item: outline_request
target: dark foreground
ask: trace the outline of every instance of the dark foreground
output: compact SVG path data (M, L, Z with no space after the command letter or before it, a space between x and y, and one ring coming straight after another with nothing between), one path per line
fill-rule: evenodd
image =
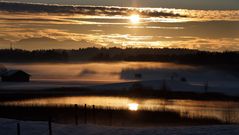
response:
M74 125L65 125L54 123L52 123L52 135L108 135L176 135L231 135L238 135L239 133L239 126L237 125L219 125L191 126L171 126L151 127L140 127L142 128L134 127L118 127L95 125L91 125L81 124L76 126ZM48 122L30 121L21 121L9 119L0 119L0 134L3 135L16 135L17 133L17 123L21 124L20 125L20 134L23 135L48 135L49 133L49 129Z

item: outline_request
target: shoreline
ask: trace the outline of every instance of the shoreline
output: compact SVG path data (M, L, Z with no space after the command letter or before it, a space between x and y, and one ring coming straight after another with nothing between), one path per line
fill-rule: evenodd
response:
M145 88L136 90L132 89L116 89L112 90L106 89L93 89L85 87L63 87L61 88L44 89L40 90L0 90L0 101L4 102L5 101L23 100L26 99L44 98L59 97L84 96L107 96L118 97L139 98L143 98L148 99L152 98L159 99L164 99L168 100L175 99L182 100L215 101L226 101L239 102L239 97L237 96L226 95L226 94L214 92L198 93L200 92L178 91L173 91L167 90L169 91L151 89L149 88Z

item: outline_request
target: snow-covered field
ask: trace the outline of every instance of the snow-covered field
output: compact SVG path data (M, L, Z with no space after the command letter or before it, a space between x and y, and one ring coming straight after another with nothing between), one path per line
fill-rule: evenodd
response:
M170 90L175 91L195 92L199 92L200 93L205 92L205 84L203 83L196 83L184 82L176 80L150 80L146 81L140 81L140 82L143 86L156 89L160 89L164 83ZM230 95L239 95L239 86L238 82L219 82L215 84L212 84L214 83L208 84L208 92L218 92ZM89 86L90 88L97 89L107 89L111 90L118 89L125 89L130 87L136 82L126 82L124 83L120 83L101 85L93 86Z
M169 127L171 126L165 127L115 127L95 125L77 125L79 126L71 125L65 125L52 123L52 131L53 135L238 135L239 133L239 125L222 125L200 126L183 126ZM6 119L0 119L0 135L16 135L17 133L17 122L21 123L20 124L21 130L21 135L48 135L48 123L46 122L40 122L22 121Z
M72 87L87 87L92 89L103 90L107 89L108 90L113 90L126 89L131 87L136 81L113 82L101 81L75 81L77 82L71 81L61 81L63 80L57 81L47 81L43 80L45 81L33 81L29 83L12 83L0 82L0 89L2 90L6 90L14 92L16 90L40 90L52 88L58 88L65 87L63 88ZM171 80L167 79L169 80L144 80L138 81L136 82L140 82L143 86L156 89L160 89L164 83L170 90L175 91L196 92L200 93L205 92L205 83L201 82L184 82L177 80ZM218 92L223 93L229 95L238 95L239 97L239 81L221 81L216 82L209 82L208 85L208 92Z
M144 86L155 88L160 88L164 80L166 80L166 84L171 90L178 91L185 91L204 92L205 90L204 88L206 83L208 83L208 92L219 92L232 95L239 95L239 75L237 72L227 71L205 67L196 67L192 66L169 63L155 62L101 62L97 63L91 62L86 63L70 63L68 64L64 63L60 63L56 64L52 63L42 64L43 63L25 64L8 64L10 63L4 64L7 69L21 69L31 74L32 76L32 81L29 83L6 83L0 82L0 89L4 90L33 89L31 90L51 88L70 87L87 87L99 89L112 89L127 88L131 86L137 79L141 81ZM140 74L142 78L135 78L135 74ZM186 82L181 82L182 78L186 78Z
M59 79L42 79L40 80L31 80L31 82L13 83L15 82L0 82L0 89L5 90L20 90L18 89L25 90L39 90L53 88L70 87L86 87L96 85L98 85L110 83L115 83L113 82L98 81L82 80L81 82L81 80Z

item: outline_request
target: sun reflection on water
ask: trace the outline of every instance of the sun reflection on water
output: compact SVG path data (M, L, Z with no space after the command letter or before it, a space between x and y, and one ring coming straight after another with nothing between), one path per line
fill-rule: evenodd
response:
M128 104L128 109L132 111L137 111L138 109L139 104L135 103L132 103Z

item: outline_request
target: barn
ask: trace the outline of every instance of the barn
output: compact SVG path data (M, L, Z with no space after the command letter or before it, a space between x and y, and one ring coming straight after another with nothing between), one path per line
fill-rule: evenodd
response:
M5 72L1 75L2 81L3 82L29 82L30 80L31 75L21 70L9 70Z

